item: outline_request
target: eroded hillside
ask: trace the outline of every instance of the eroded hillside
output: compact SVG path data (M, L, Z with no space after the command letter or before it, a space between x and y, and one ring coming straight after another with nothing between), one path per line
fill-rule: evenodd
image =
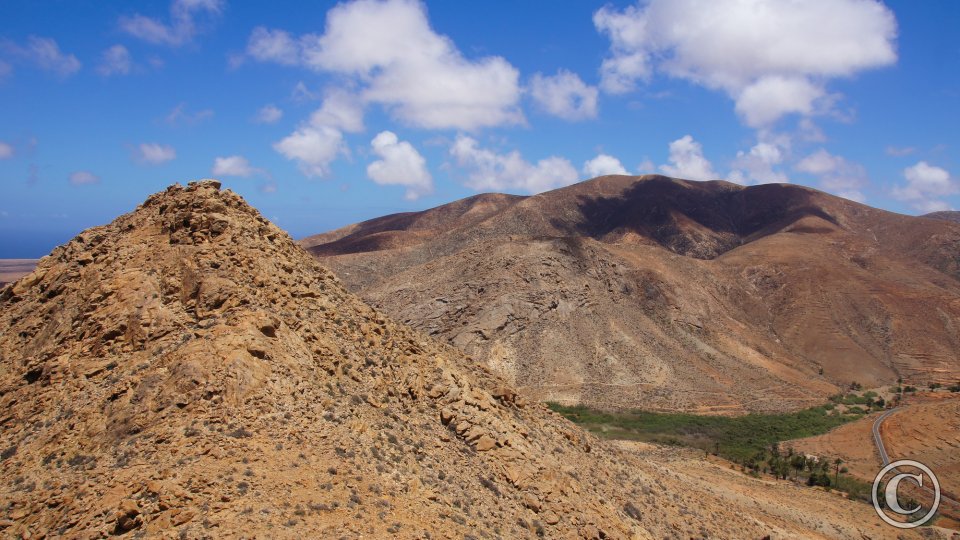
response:
M451 343L479 359L534 398L596 406L713 412L776 411L818 404L853 381L869 387L905 379L919 383L957 379L960 368L960 226L945 221L909 217L878 210L801 186L767 185L744 187L724 182L691 182L656 176L640 177L610 176L530 197L481 195L418 213L388 216L301 241L303 245L341 276L350 288L392 316Z

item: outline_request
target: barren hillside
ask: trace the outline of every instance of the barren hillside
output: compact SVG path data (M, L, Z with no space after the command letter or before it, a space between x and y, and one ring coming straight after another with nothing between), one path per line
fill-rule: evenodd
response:
M953 380L960 376L960 225L945 221L910 217L878 210L797 185L765 185L744 187L724 182L692 182L656 176L607 176L531 197L481 195L422 212L388 216L303 240L301 244L344 279L347 286L392 316L473 354L532 398L597 406L713 412L776 411L816 404L853 382L875 387L903 377L912 381Z
M944 220L953 222L960 223L960 211L940 211L927 214L923 216L928 218Z
M41 260L36 270L0 293L0 530L6 538L87 538L128 534L134 537L405 538L685 538L693 536L802 538L895 537L892 531L877 527L871 508L822 493L795 500L789 486L767 487L705 465L704 473L724 481L689 481L700 457L619 449L592 437L536 403L527 401L468 357L385 317L344 290L337 279L237 196L209 181L170 188L107 226L90 229Z

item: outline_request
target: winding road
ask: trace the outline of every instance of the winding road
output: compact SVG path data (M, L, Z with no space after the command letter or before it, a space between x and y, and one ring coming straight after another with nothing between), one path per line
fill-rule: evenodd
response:
M880 429L883 421L889 416L900 409L899 406L886 411L874 421L872 428L873 437L881 458L883 466L889 465L890 461L889 456L886 451L880 432Z
M873 437L884 467L888 465L891 461L887 452L884 446L880 431L883 421L892 414L902 409L902 407L896 407L886 411L877 418L874 422L872 428ZM960 503L942 494L941 495L941 512L943 503L946 503L955 508L960 508ZM920 488L927 492L932 496L934 495L933 491L927 485Z

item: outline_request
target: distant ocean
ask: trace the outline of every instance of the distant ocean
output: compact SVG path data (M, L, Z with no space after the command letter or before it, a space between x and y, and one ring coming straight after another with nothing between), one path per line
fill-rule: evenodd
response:
M18 259L22 258L31 259L40 258L48 254L57 246L66 243L81 231L31 231L0 229L0 259Z

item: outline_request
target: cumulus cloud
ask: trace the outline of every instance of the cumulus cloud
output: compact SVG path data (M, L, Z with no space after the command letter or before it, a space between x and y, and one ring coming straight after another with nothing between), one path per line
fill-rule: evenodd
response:
M695 180L711 180L720 177L714 171L711 163L703 155L702 145L694 140L689 134L669 143L669 154L668 158L669 164L662 165L658 168L668 176L684 179Z
M725 92L737 102L737 111L748 125L757 127L771 123L789 113L809 114L817 109L817 101L829 100L823 83L830 78L849 76L863 70L889 65L896 61L895 43L897 32L895 16L887 7L875 0L814 0L803 2L785 2L777 0L651 0L620 10L607 6L594 13L594 26L611 40L610 54L601 65L601 88L610 93L627 93L657 72Z
M89 171L77 171L70 174L68 178L70 184L76 186L81 186L95 184L100 182L100 178Z
M797 113L803 115L809 115L813 113L818 103L826 94L824 89L803 77L786 77L774 75L762 77L755 82L747 86L737 95L735 109L747 125L754 127L760 127L771 124L786 114Z
M857 202L863 202L867 199L861 191L868 183L868 177L865 169L859 164L850 161L840 156L833 155L822 148L798 161L794 167L798 171L814 175L819 178L820 187L826 191Z
M597 117L598 89L583 82L578 75L566 70L560 70L556 75L547 76L537 73L531 79L529 86L530 94L540 108L549 113L564 119L574 121Z
M26 45L19 45L10 41L3 42L3 47L15 58L37 68L54 74L62 78L68 77L79 71L82 66L81 62L72 54L63 53L54 39L35 36L28 36ZM11 68L6 64L8 73ZM2 75L2 66L0 66L0 75Z
M466 170L467 174L466 186L479 191L521 190L530 193L538 193L572 184L578 180L578 173L571 163L565 158L553 156L540 160L535 165L525 161L517 150L502 155L488 149L481 148L474 138L460 134L449 150L457 165Z
M629 174L618 158L602 153L584 163L582 171L587 178L592 178L607 175L625 175Z
M140 143L134 151L134 157L138 162L150 165L158 165L176 159L176 151L171 145L164 145L157 143Z
M117 44L110 47L103 52L101 56L101 62L97 68L97 72L103 76L120 75L125 75L131 72L133 64L131 55L124 45Z
M272 104L268 104L260 109L254 117L254 122L262 124L272 124L277 122L283 117L283 111Z
M351 133L357 133L363 131L364 127L363 118L364 114L362 104L356 96L338 89L328 91L320 108L314 111L310 116L309 123L315 126L327 126Z
M347 153L342 134L339 130L325 126L302 125L294 132L273 145L274 149L288 159L297 161L301 172L308 177L323 177L329 174L331 164L339 155Z
M178 47L191 41L200 31L203 22L220 15L224 4L223 0L174 0L170 6L170 22L164 22L159 19L145 16L141 14L121 17L119 21L120 29L127 34L154 44Z
M733 162L733 169L728 177L730 181L741 184L758 183L785 183L790 181L785 173L775 168L783 162L784 152L778 145L767 142L760 142L746 152L739 151L736 158Z
M369 164L367 168L367 174L375 183L383 185L401 185L407 188L405 197L410 200L414 200L423 195L431 193L433 189L432 177L426 166L426 161L416 149L408 142L399 140L394 132L382 131L371 142L372 150L380 159Z
M334 89L330 91L319 108L312 113L308 121L304 122L290 135L273 145L274 149L289 159L297 161L302 172L309 177L323 177L328 175L330 164L341 155L348 155L349 151L343 139L343 132L358 132L363 130L363 112L362 107L355 98L343 91Z
M907 202L916 210L926 213L950 209L950 205L941 198L959 193L960 187L957 182L946 169L928 164L926 161L921 161L916 164L905 169L903 173L906 183L895 187L892 193L897 199Z
M472 129L522 123L524 119L519 107L520 88L518 71L501 57L488 57L472 60L465 57L448 37L435 33L430 26L424 5L413 0L358 0L338 5L328 12L324 34L307 34L296 38L281 30L255 28L248 44L248 54L255 59L289 65L300 65L318 71L337 73L349 77L359 85L358 93L365 102L383 105L398 119L413 126L435 129L444 128Z
M214 176L228 176L249 177L259 173L259 169L252 167L247 159L240 155L234 155L225 157L216 157L211 172Z
M0 141L0 160L13 158L15 151L12 145L8 143Z

